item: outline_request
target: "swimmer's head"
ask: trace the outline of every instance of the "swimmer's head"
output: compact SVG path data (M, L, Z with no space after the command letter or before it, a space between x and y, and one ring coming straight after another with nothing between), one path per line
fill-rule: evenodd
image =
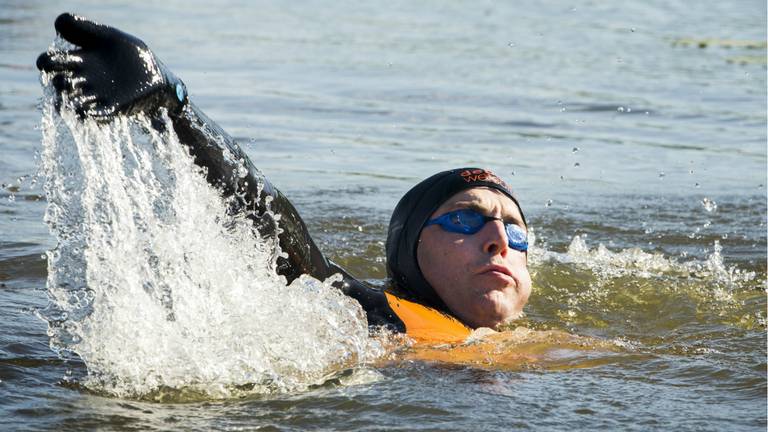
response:
M530 294L531 283L527 268L526 239L526 224L524 216L510 187L492 172L477 168L461 168L438 173L418 184L405 194L394 210L390 223L386 247L388 273L398 290L425 304L450 313L473 327L494 327L519 315Z

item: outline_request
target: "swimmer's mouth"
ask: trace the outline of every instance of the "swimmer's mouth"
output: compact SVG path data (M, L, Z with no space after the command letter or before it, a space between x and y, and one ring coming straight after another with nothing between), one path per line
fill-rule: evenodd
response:
M493 272L494 272L503 274L512 278L512 274L511 272L507 267L499 265L490 265L484 268L478 273L481 274Z

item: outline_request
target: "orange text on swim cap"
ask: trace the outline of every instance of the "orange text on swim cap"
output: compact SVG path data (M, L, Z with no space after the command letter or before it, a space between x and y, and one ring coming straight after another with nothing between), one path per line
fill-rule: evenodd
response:
M490 170L476 169L473 170L465 170L460 173L461 177L468 183L480 181L492 182L500 185L509 190L509 186L502 180L492 172Z

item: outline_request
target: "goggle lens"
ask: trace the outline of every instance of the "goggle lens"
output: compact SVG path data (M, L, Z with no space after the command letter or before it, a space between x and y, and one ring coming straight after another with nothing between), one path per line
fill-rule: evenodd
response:
M487 216L470 209L462 209L449 212L428 221L424 226L434 225L438 225L446 231L463 234L472 235L480 231L485 224L492 220L501 220L490 216ZM523 229L516 224L504 222L505 230L507 237L509 247L516 250L524 252L528 249L527 235Z

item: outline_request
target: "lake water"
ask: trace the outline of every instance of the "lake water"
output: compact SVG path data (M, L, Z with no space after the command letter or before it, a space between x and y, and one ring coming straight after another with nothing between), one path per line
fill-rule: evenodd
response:
M535 290L520 325L536 330L559 330L603 341L613 349L558 352L557 343L547 347L551 360L508 367L472 367L395 357L301 375L286 373L274 358L298 360L301 354L288 349L263 361L276 387L233 393L223 383L248 360L265 354L249 347L317 346L307 367L328 363L314 335L327 331L322 317L292 327L291 322L320 312L274 292L269 301L222 289L201 317L198 343L174 358L175 347L152 351L172 339L153 332L152 321L131 320L144 306L120 292L99 291L121 309L99 310L110 324L90 333L88 356L58 354L57 328L40 318L49 302L48 274L77 268L48 267L57 240L44 221L48 201L39 169L47 160L41 113L42 88L33 61L54 39L53 21L62 8L42 1L0 0L0 403L0 429L209 430L432 430L587 429L766 430L766 3L759 1L684 2L648 1L624 5L584 0L565 3L517 2L392 2L385 4L349 2L179 2L157 3L74 1L67 8L141 37L188 86L192 100L239 141L256 165L294 202L322 250L357 276L374 281L385 277L384 242L389 217L398 199L416 182L439 170L470 165L488 167L507 180L517 192L536 239L530 257ZM113 370L135 369L171 384L190 370L225 390L185 396L172 388L137 396L113 391L121 384L88 381L98 356ZM266 334L256 320L234 320L218 299L273 314L280 331ZM323 287L301 282L333 314L353 310L341 300L323 296ZM213 281L221 274L221 262L203 259L201 267ZM185 232L191 246L207 239ZM374 358L378 347L355 347ZM191 197L185 208L198 212ZM145 336L131 341L131 330Z

